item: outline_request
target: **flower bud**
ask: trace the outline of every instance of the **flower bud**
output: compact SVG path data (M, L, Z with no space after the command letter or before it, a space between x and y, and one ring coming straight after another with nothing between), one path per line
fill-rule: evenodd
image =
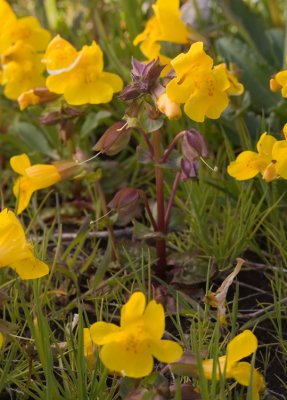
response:
M274 162L272 162L268 164L263 173L263 178L266 182L270 182L277 178L278 178L278 173L277 175L276 167Z
M197 179L198 177L198 160L192 161L186 159L182 159L181 162L181 180L186 181L184 180L191 179Z
M56 100L59 96L60 95L51 92L45 87L40 87L42 88L38 88L32 89L22 93L18 98L18 103L21 111L28 107L30 105L35 105L47 103Z
M273 76L272 78L271 76L270 83L270 90L273 92L277 92L283 87L277 82L279 81L277 81L275 76Z
M167 116L169 120L175 120L180 118L182 114L180 106L178 103L174 102L168 97L166 93L162 93L159 97L157 101L157 106L160 112L161 112Z
M182 141L182 152L185 158L190 161L192 162L195 160L199 159L201 157L205 158L208 156L208 152L206 143L203 137L198 131L194 129L183 131L185 132L185 134Z
M95 151L99 151L110 156L116 155L125 148L128 144L130 140L131 134L132 129L128 127L127 122L121 121L114 124L108 128L95 145L92 149Z
M141 191L137 189L131 188L124 188L119 190L111 201L108 205L108 207L118 212L123 215L128 215L132 213L137 209L139 202L141 198Z
M152 88L156 83L164 67L159 64L159 59L155 59L148 63L140 62L134 58L132 60L132 69L131 74L132 78L132 82L124 88L120 94L120 98L125 101L133 100L141 95L146 93L150 93Z

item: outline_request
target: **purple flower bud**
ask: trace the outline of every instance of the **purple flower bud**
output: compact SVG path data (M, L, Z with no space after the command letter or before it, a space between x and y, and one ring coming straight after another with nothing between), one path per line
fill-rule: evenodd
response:
M182 159L181 162L181 180L193 179L197 179L198 177L198 160L192 161L186 159Z
M198 131L194 129L192 129L184 131L185 134L182 141L182 152L185 158L191 162L200 158L201 157L206 158L208 155L208 151L206 143L203 137Z
M140 62L134 58L132 60L132 70L131 72L132 82L123 89L120 95L120 98L125 101L129 100L133 100L143 94L150 93L152 88L156 83L164 67L159 63L159 59L155 59L148 63Z

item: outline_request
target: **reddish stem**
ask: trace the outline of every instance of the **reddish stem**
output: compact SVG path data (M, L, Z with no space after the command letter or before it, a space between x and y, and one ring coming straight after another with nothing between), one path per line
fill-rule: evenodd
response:
M141 191L144 202L145 207L149 217L151 223L155 232L158 231L157 223L156 222L154 218L148 202L148 199L144 191Z
M181 175L181 171L178 171L176 175L174 180L170 198L168 204L165 215L165 225L166 229L167 229L169 222L171 210L173 206L174 200L176 193L180 180Z
M165 162L172 151L181 137L183 137L185 134L184 130L183 132L178 133L174 138L172 142L161 158L160 162L163 163Z
M155 167L156 189L157 213L157 224L158 230L162 235L166 235L165 218L164 196L163 177L163 170L159 164L161 159L161 134L159 130L153 133L153 143L154 155ZM166 240L163 238L158 238L156 241L157 258L157 262L156 275L160 278L164 280L166 275Z

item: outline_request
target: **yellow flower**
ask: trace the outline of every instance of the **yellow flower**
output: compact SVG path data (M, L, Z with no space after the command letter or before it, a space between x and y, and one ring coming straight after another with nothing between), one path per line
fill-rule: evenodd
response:
M120 77L114 73L103 72L103 55L102 51L95 41L91 46L84 46L79 53L66 41L58 36L57 40L52 40L47 49L43 62L46 64L49 75L46 81L46 85L50 91L59 94L63 94L67 102L72 105L95 104L106 103L112 100L113 94L120 91L123 87L123 83Z
M84 355L87 361L89 368L91 368L92 369L95 365L96 361L96 357L94 351L94 345L91 337L90 330L89 328L84 328L83 331L84 351Z
M180 0L157 0L155 4L152 7L155 15L149 19L143 32L136 36L133 43L135 46L140 44L140 49L148 61L159 58L162 65L165 64L167 65L160 75L164 76L170 71L170 58L162 54L161 53L161 42L167 42L183 44L189 43L190 39L199 40L200 35L190 28L190 32L187 28L182 20L182 14L180 10Z
M38 164L32 166L30 162L29 157L25 154L20 154L22 155L15 156L10 159L11 168L17 173L21 175L16 181L13 187L13 192L17 200L17 214L23 213L21 212L26 209L28 205L33 192L42 189L46 188L60 181L61 177L56 166L52 165Z
M205 360L202 363L204 374L207 379L212 379L213 375L213 369L216 368L216 379L219 380L222 374L227 379L233 379L243 386L249 386L251 378L251 374L253 374L252 379L252 400L259 400L259 393L265 391L265 384L263 376L257 369L253 369L251 364L247 362L238 362L243 358L247 357L255 352L258 346L257 337L249 330L245 330L234 338L227 346L227 352L226 356L222 356L215 360L211 359Z
M133 43L136 45L142 42L141 49L146 56L146 48L153 45L157 46L158 52L153 54L156 58L159 53L160 45L156 42L163 41L185 44L189 42L189 33L184 23L181 19L182 15L179 9L180 4L180 0L158 0L152 7L155 15L148 20L146 27L143 32L136 36ZM150 57L151 52L148 52Z
M90 327L90 331L92 339L96 344L102 346L100 353L100 357L103 363L110 371L119 373L124 376L135 378L140 378L148 375L152 372L153 366L153 356L162 362L169 363L175 361L181 357L182 353L181 347L176 343L169 340L161 340L165 329L165 323L164 310L162 305L157 303L153 300L149 302L147 306L144 294L140 292L137 292L132 295L127 303L122 307L121 316L120 327L111 323L97 322Z
M47 265L35 257L31 244L26 240L23 228L13 212L5 208L0 214L0 268L9 266L16 271L22 280L31 279L35 279L48 274L49 270Z
M23 92L18 98L18 103L21 111L28 107L30 105L35 105L40 104L40 97L35 94L33 89L30 89L30 90Z
M4 93L7 98L13 99L17 99L22 93L35 87L39 87L44 86L45 80L43 73L45 68L41 63L41 55L38 54L33 47L20 41L10 47L2 57L3 65L2 84L5 85Z
M17 99L20 109L20 110L24 110L26 108L30 105L34 105L43 104L56 100L59 96L59 95L49 92L49 90L45 87L37 87L24 92L17 98L19 99Z
M234 64L230 64L230 71L227 67L226 64L222 63L214 67L216 69L223 69L226 75L230 85L227 90L228 95L233 96L237 96L241 95L244 91L244 86L239 82L237 78Z
M273 136L269 135L265 131L261 136L257 144L257 149L258 153L251 151L245 151L241 153L237 156L236 160L230 163L227 169L227 173L238 180L246 180L250 179L254 177L260 172L265 180L268 182L277 178L278 176L277 165L273 162L275 161L273 152L273 148L276 142L276 140ZM277 159L279 154L276 154Z
M62 72L66 72L73 68L74 64L79 61L80 54L69 42L64 39L58 34L49 44L48 49L47 47L46 52L42 61L46 66L48 73L55 74Z
M171 100L178 103L185 103L184 108L185 113L193 120L197 122L203 122L206 117L213 119L217 119L228 105L229 101L227 90L230 88L230 83L226 73L225 68L213 68L213 60L204 51L202 42L197 42L192 45L186 54L182 53L172 60L171 64L176 73L176 77L169 82L166 88L166 93Z
M2 333L0 331L0 349L1 349L3 345L4 337Z
M12 9L8 3L4 0L0 0L0 18L1 30L4 31L7 25L11 22L12 22L16 20L16 17ZM1 37L1 33L0 35Z
M283 97L287 97L287 70L282 70L272 77L270 81L270 87L271 91L276 92L281 89L281 93Z
M45 80L43 75L44 67L41 63L41 54L45 49L50 39L50 33L41 27L39 23L35 17L28 17L17 19L14 13L8 4L2 0L0 3L0 20L1 24L0 43L1 71L2 70L1 84L5 86L4 92L5 96L11 99L17 99L19 95L23 92L38 86L44 86Z
M175 120L180 118L182 114L181 111L180 105L170 100L166 93L162 93L159 97L157 101L157 106L160 112L164 113L170 120Z
M19 41L20 41L33 47L37 51L44 51L49 42L50 38L50 33L46 30L41 27L38 21L35 17L25 17L18 19L10 20L9 23L5 25L5 29L1 30L0 39L0 53L4 53L8 48L12 46Z

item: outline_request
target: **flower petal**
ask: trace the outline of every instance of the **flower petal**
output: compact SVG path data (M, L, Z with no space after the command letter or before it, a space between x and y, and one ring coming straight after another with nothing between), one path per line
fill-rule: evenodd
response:
M28 158L27 154L23 153L23 154L11 157L10 162L11 168L17 173L21 175L26 175L26 171L25 173L26 168L30 167L31 165L31 163L29 157Z
M232 369L232 378L236 380L239 383L244 386L249 386L252 370L252 366L250 363L246 362L238 362ZM259 371L254 368L253 371L252 394L252 400L259 400L259 392L263 392L265 388L265 384L264 379L262 375Z
M86 81L84 75L76 78L67 85L64 92L64 96L67 102L72 105L95 104L107 103L112 100L113 95L113 91L112 86L108 84L104 81L97 79L95 81L89 82Z
M250 355L255 352L258 346L258 342L256 336L249 330L244 330L241 334L237 335L234 339L231 340L227 346L227 370L229 370L234 363Z
M216 367L216 379L219 380L221 375L223 375L225 371L226 356L222 356L217 359L218 360L210 359L204 360L202 361L202 365L205 377L210 380L212 379L213 375L213 368L215 368L215 364L214 366L215 360L217 364Z
M121 78L116 74L107 72L102 72L100 76L100 80L106 83L112 87L114 93L121 91L123 87L123 82Z
M258 142L257 143L257 148L259 155L265 159L268 163L271 162L272 158L272 151L273 147L276 142L276 140L273 136L269 135L266 132L262 134Z
M238 155L235 161L231 162L227 168L228 174L238 180L247 180L252 178L256 176L261 170L263 173L268 164L260 155L254 152L250 151L244 151Z
M33 279L39 278L48 274L49 273L49 269L48 265L43 262L35 257L33 255L33 257L20 260L11 264L11 268L13 268L20 277L20 278L24 280Z
M95 354L94 351L94 345L91 336L90 329L88 328L84 328L83 331L84 352L84 355L87 361L89 368L93 368L95 366L96 360Z
M114 324L100 321L93 324L90 328L90 334L93 341L95 343L98 345L103 345L110 342L112 340L114 340L114 334L119 334L121 330L120 327L119 327Z
M143 316L146 304L146 300L145 295L141 292L136 292L131 295L131 296L127 303L122 307L121 312L121 327L125 327L126 326L137 319Z
M17 199L17 214L19 214L23 212L28 206L32 195L34 191L34 189L31 184L29 178L25 177L21 177L16 180L13 186L13 193L14 195Z
M100 353L100 357L104 365L112 372L117 372L125 376L133 378L140 378L148 375L152 372L153 366L153 359L151 354L148 350L146 346L137 349L132 351L128 347L128 342L126 346L123 342L117 343L113 342L107 344L103 346Z
M151 351L153 356L160 361L166 363L174 362L178 360L182 355L183 351L181 347L178 343L168 340L156 340L152 342L151 347Z
M148 303L148 304L144 312L143 319L144 319L144 323L152 338L157 340L161 339L164 333L165 325L165 319L164 310L162 305L155 302L157 301L153 300Z

